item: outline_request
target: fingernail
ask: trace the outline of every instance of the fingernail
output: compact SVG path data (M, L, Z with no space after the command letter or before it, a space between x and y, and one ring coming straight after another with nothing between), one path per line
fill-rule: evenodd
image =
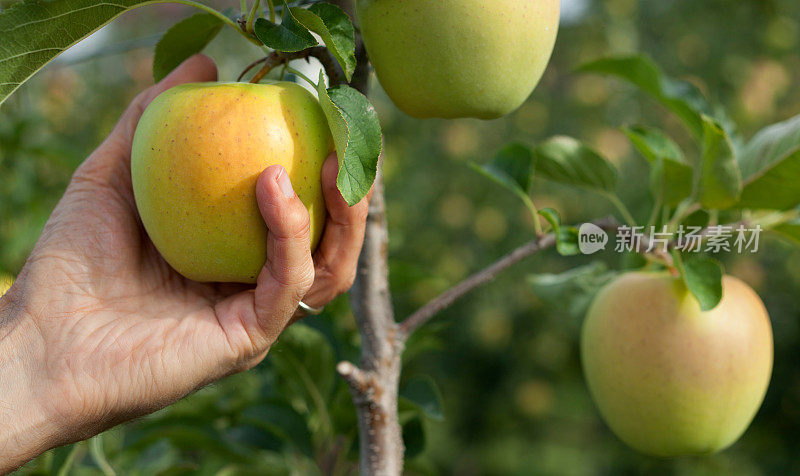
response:
M281 171L277 179L278 184L285 198L290 198L294 196L294 191L291 183L287 173L286 173L285 169L281 169Z

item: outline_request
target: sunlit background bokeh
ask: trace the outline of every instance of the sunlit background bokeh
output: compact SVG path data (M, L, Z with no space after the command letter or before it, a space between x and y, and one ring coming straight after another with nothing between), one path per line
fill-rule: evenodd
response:
M556 134L571 135L595 147L615 163L621 172L620 194L638 218L645 219L652 203L646 187L647 165L634 151L618 127L638 123L662 126L691 151L688 135L673 116L628 86L608 78L573 73L581 63L610 54L647 53L670 75L693 82L713 101L724 106L747 138L765 125L800 114L800 2L790 0L562 0L562 26L550 67L532 97L517 112L498 120L415 120L398 111L373 81L372 96L384 130L392 289L398 317L405 316L447 287L532 237L532 226L526 209L511 195L469 170L468 161L487 162L498 148L511 141L533 143ZM734 447L717 455L664 461L640 456L621 444L602 423L582 381L577 342L585 301L570 298L569 289L533 292L530 275L557 273L592 262L586 257L561 258L551 250L524 262L443 313L409 345L404 376L430 375L441 389L444 420L422 418L427 442L407 462L409 474L611 474L630 473L681 474L800 474L800 252L778 239L765 239L758 255L722 255L727 271L749 282L763 297L774 323L776 356L773 379L764 404L750 429ZM193 12L184 6L149 6L127 14L48 66L0 108L0 276L18 273L76 166L97 146L135 93L152 83L151 65L154 43L169 25ZM155 474L173 467L213 474L231 462L177 430L189 424L175 415L193 415L193 425L221 441L236 437L237 411L262 398L251 389L273 385L272 354L259 369L205 389L172 409L110 432L105 441L109 461L127 474ZM602 198L536 180L533 195L537 205L557 208L566 222L579 223L614 211ZM264 474L314 474L314 464L338 437L319 436L316 418L310 409L311 455L281 446L261 447ZM331 339L336 358L357 359L357 339L345 299L340 299L322 316L307 323ZM260 51L225 29L206 52L219 63L221 80L232 80ZM344 428L342 458L355 461L355 423L345 389L331 402L343 415L333 427ZM73 469L74 474L99 474L88 456ZM618 257L608 252L599 258L607 267L618 268ZM24 471L46 473L49 464L42 458ZM152 427L157 434L143 443L135 436ZM223 8L238 7L239 2L207 2ZM353 466L339 462L335 472L349 472ZM292 401L301 417L303 405Z

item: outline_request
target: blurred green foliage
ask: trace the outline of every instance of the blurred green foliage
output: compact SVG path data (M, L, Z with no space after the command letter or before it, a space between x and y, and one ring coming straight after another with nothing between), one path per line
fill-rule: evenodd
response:
M723 105L746 138L766 124L800 114L800 4L796 0L562 0L565 16L549 71L530 100L518 112L497 121L417 121L398 112L375 84L373 98L384 126L392 285L398 317L408 314L438 293L532 236L529 212L513 197L469 169L468 160L484 163L503 145L513 141L534 144L552 135L567 134L583 140L613 160L620 170L620 194L639 220L646 218L652 202L647 190L647 164L633 150L619 126L642 123L661 126L684 147L691 139L674 117L625 84L599 76L574 74L580 64L609 54L646 52L670 75L694 82L712 101ZM603 280L607 270L626 266L627 260L606 252L595 265L588 257L562 258L552 251L535 256L450 308L409 342L403 376L406 395L420 397L425 405L401 402L410 474L790 474L800 472L800 311L796 297L800 288L800 252L776 239L767 239L758 255L719 255L729 273L742 277L760 293L770 312L775 334L775 369L765 403L745 436L729 450L714 456L663 461L638 455L619 442L601 422L582 381L577 343L587 290ZM258 369L219 382L158 413L106 432L99 443L110 465L120 474L277 474L354 473L357 451L355 412L345 385L333 373L337 360L358 358L358 338L346 298L340 298L319 318L310 318L284 335ZM153 6L130 13L26 84L0 111L0 273L18 273L75 168L103 138L131 98L151 82L152 45L159 34L191 11L179 6ZM534 179L533 196L539 208L554 207L569 224L612 213L610 205L582 192ZM50 452L21 470L25 474L53 474L71 459L71 474L103 474L88 442ZM259 52L226 30L207 52L219 62L222 80L232 80ZM556 274L579 266L580 280L564 285ZM441 394L441 409L422 380L435 380ZM239 2L216 1L223 8Z

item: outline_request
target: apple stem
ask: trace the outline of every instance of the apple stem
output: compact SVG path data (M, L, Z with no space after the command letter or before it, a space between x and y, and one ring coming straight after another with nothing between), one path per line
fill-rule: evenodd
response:
M284 69L289 72L295 75L296 76L301 78L311 85L314 89L317 87L317 83L313 81L297 69L290 67L286 62Z
M283 65L287 65L290 61L298 59L306 59L310 57L314 57L318 59L325 69L327 75L331 86L337 85L341 83L344 77L337 64L325 47L318 46L295 52L285 52L273 51L266 56L255 61L246 67L238 76L237 81L241 81L246 74L256 66L263 63L262 67L250 80L251 83L258 83L276 67Z

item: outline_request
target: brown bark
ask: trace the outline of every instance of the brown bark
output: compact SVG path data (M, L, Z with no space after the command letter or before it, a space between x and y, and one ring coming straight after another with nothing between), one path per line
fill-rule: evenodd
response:
M349 362L341 362L336 369L349 384L358 415L360 446L360 475L401 475L403 468L403 451L402 430L398 420L397 403L403 344L398 337L389 287L388 272L388 237L382 176L379 165L374 191L370 201L364 244L359 260L356 279L350 293L351 305L362 340L361 359L358 367ZM369 66L363 44L357 35L356 44L357 67L350 85L366 95L369 87ZM335 2L355 20L353 4L348 0L337 0Z

